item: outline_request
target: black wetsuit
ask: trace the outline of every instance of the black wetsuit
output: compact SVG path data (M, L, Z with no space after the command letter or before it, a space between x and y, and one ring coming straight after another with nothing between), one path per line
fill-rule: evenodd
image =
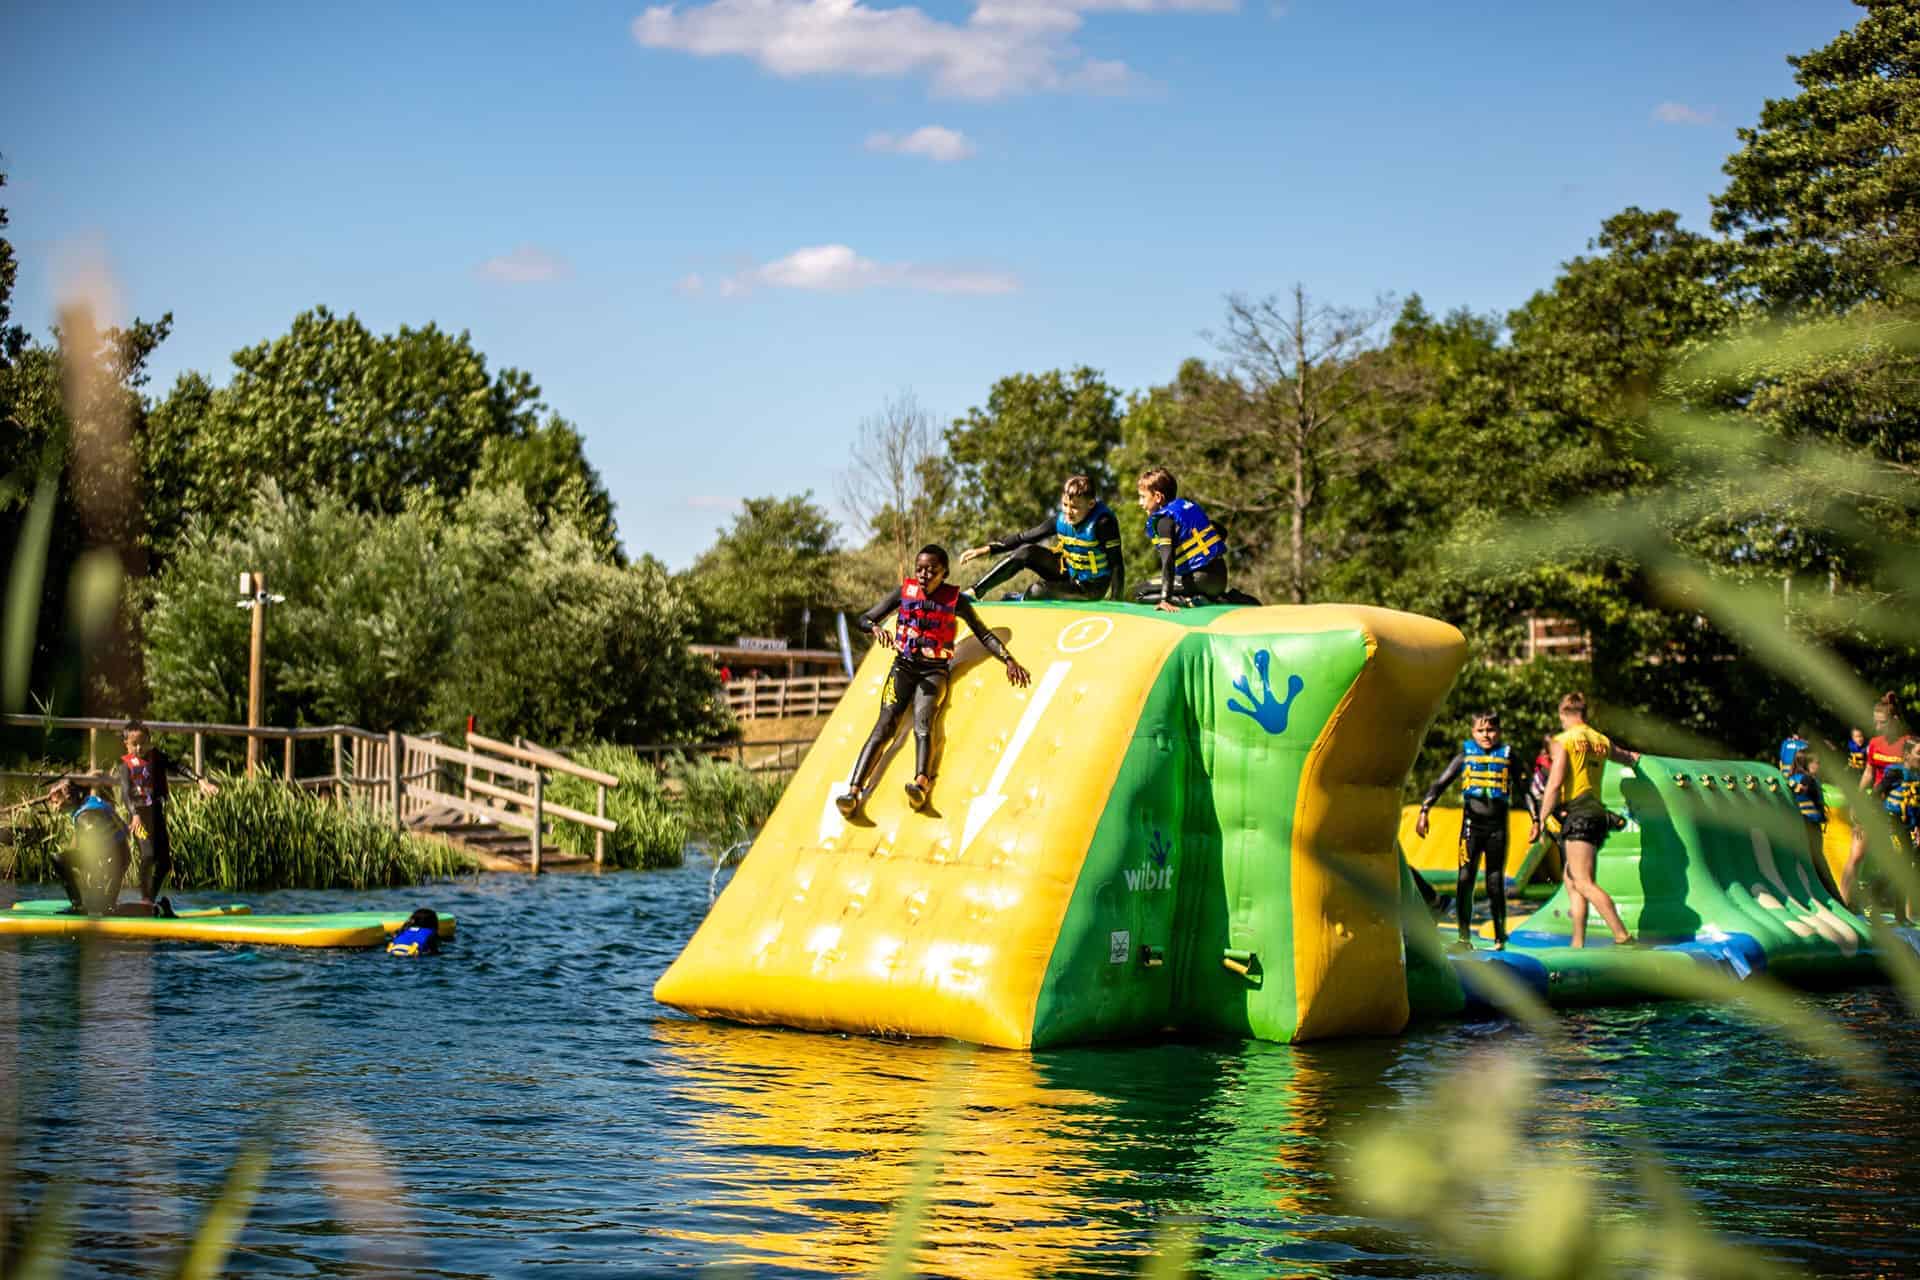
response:
M1118 520L1110 510L1102 509L1094 522L1093 533L1105 553L1111 571L1104 577L1077 580L1066 570L1061 553L1050 544L1060 534L1054 518L1007 539L990 542L986 545L991 554L1005 556L972 587L975 598L984 598L986 592L1027 569L1041 580L1024 591L1024 600L1121 600L1124 594L1125 576Z
M1528 786L1528 770L1517 751L1509 750L1503 796L1463 795L1463 820L1456 889L1458 932L1463 941L1469 937L1475 881L1483 859L1496 941L1506 941L1505 873L1508 850L1508 813L1518 806L1533 814L1537 803ZM1466 769L1467 760L1465 750L1457 752L1423 797L1420 810L1425 813Z
M178 768L159 748L151 748L143 758L124 755L116 765L113 776L119 803L128 815L128 825L138 852L138 880L141 897L150 902L155 900L173 866L166 817L169 768Z
M933 718L948 688L951 660L898 653L882 689L880 714L869 738L857 758L851 781L854 788L864 791L883 754L890 745L903 714L911 705L916 739L916 776L934 777L937 763L932 733ZM962 594L954 611L959 621L964 622L990 653L1004 663L1012 659L1003 643L980 620L970 601ZM898 590L860 616L857 625L868 635L903 603Z
M72 851L54 858L57 871L73 908L91 915L112 915L129 862L128 836L113 810L106 803L85 803L67 813L75 829Z
M1225 596L1228 590L1226 556L1224 552L1193 573L1180 573L1175 570L1175 544L1179 537L1179 527L1171 515L1158 514L1152 520L1152 540L1159 562L1158 577L1143 580L1136 594L1136 600L1143 603L1158 603L1179 598L1210 599Z

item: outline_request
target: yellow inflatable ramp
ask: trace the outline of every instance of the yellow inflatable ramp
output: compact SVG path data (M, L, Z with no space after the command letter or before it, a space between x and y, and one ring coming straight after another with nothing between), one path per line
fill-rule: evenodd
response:
M891 653L872 652L727 889L655 990L656 999L701 1015L810 1028L951 1038L1016 1049L1191 1029L1285 1040L1399 1031L1407 1016L1394 844L1401 781L1464 656L1464 641L1451 626L1412 615L1356 606L1209 608L1162 614L1138 605L982 604L980 614L1034 675L1028 690L1010 688L1000 667L970 638L957 653L933 804L914 813L903 794L913 766L909 731L882 765L862 818L844 822L833 804L872 725Z

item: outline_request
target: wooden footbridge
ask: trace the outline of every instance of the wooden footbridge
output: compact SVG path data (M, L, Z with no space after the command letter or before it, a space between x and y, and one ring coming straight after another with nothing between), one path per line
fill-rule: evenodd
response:
M607 839L619 826L607 816L607 793L621 785L617 777L576 763L561 753L520 739L510 743L470 733L464 747L453 746L436 735L383 734L347 725L293 728L147 720L149 732L190 738L194 772L205 772L207 739L235 738L282 742L280 778L290 785L369 805L399 828L448 842L466 852L482 870L532 872L599 868L604 865ZM124 722L116 719L9 715L3 722L19 727L87 732L90 774L100 773L102 740L113 745ZM594 787L593 813L550 800L548 784L558 774L580 779ZM560 823L590 831L592 854L575 853L552 839ZM331 745L331 771L300 776L295 764L318 749L312 744ZM269 753L260 752L263 770L272 772ZM118 749L108 744L105 761L110 763Z

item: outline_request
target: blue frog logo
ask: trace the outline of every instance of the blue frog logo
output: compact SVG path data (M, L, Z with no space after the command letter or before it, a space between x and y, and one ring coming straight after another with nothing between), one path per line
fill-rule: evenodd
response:
M1172 848L1171 843L1157 827L1153 832L1149 845L1149 849L1152 860L1157 867L1165 868Z
M1122 874L1128 890L1132 892L1166 890L1172 888L1173 870L1169 865L1169 858L1174 846L1161 830L1154 828L1148 847L1149 857L1147 863L1139 867L1124 868Z
M1256 699L1245 674L1235 678L1232 687L1247 698L1245 705L1231 696L1227 703L1228 710L1253 718L1270 736L1285 732L1293 702L1304 689L1304 680L1297 674L1288 675L1286 701L1279 701L1273 695L1270 679L1271 653L1263 649L1254 654L1254 663L1261 687L1260 697Z

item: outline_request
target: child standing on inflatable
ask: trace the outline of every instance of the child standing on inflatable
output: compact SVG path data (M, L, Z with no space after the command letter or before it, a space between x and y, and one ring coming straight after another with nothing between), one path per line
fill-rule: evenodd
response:
M1812 751L1804 749L1795 754L1788 767L1788 785L1796 805L1807 826L1809 850L1815 873L1825 890L1836 899L1841 896L1832 879L1824 851L1824 833L1828 822L1823 787L1820 781L1820 757Z
M176 770L195 780L206 795L217 790L211 782L172 760L151 742L145 725L137 720L129 720L122 731L125 753L115 767L113 776L119 803L129 816L127 824L138 849L139 890L143 903L159 904L159 892L172 868L166 813L169 769Z
M1916 839L1920 837L1920 740L1905 739L1901 762L1884 768L1874 788L1874 794L1881 802L1888 818L1895 854L1912 866L1916 847ZM1897 896L1900 907L1896 912L1897 922L1903 926L1911 923L1916 903Z
M880 712L872 733L856 760L847 792L835 799L842 816L854 817L870 792L872 777L907 708L912 707L916 747L915 778L905 787L910 803L917 811L927 805L935 773L933 719L948 686L959 621L964 621L985 648L1004 664L1009 684L1026 687L1031 675L981 622L970 601L946 581L950 565L945 549L931 544L918 552L913 573L895 592L862 615L857 624L880 645L895 649L896 657L882 691ZM893 636L880 624L889 614L899 614Z
M1616 945L1627 945L1635 941L1623 923L1611 896L1594 881L1597 855L1611 828L1600 794L1605 762L1609 759L1625 764L1637 763L1640 754L1620 747L1586 723L1586 698L1579 690L1563 696L1558 709L1563 731L1552 739L1550 773L1539 809L1534 813L1530 841L1538 841L1544 816L1556 813L1561 819L1566 886L1572 899L1571 946L1584 948L1589 904L1599 911Z
M1518 802L1532 808L1532 799L1525 783L1526 765L1501 739L1500 717L1489 710L1473 715L1471 735L1424 795L1415 823L1416 834L1423 839L1428 834L1428 811L1456 778L1462 779L1463 813L1456 897L1459 948L1471 949L1470 929L1477 871L1483 857L1496 949L1504 950L1507 942L1505 885L1509 814Z
M1024 592L1025 600L1120 600L1124 594L1125 578L1118 519L1097 496L1091 477L1083 474L1069 477L1063 484L1058 515L1014 536L962 551L960 565L990 554L1005 556L972 587L973 598L983 599L989 590L1028 569L1041 580Z
M1875 734L1865 745L1864 764L1858 781L1862 791L1869 796L1876 794L1885 771L1900 765L1909 738L1897 714L1897 706L1893 693L1886 692L1872 710ZM1842 876L1843 895L1848 906L1857 909L1866 904L1860 902L1859 879L1867 848L1866 823L1854 822L1850 851Z
M1146 530L1160 563L1157 577L1144 581L1136 595L1137 602L1155 604L1159 610L1171 611L1179 607L1179 601L1217 599L1227 595L1227 570L1224 534L1197 503L1178 497L1178 485L1173 475L1163 467L1143 471L1137 482L1137 502L1146 515Z

